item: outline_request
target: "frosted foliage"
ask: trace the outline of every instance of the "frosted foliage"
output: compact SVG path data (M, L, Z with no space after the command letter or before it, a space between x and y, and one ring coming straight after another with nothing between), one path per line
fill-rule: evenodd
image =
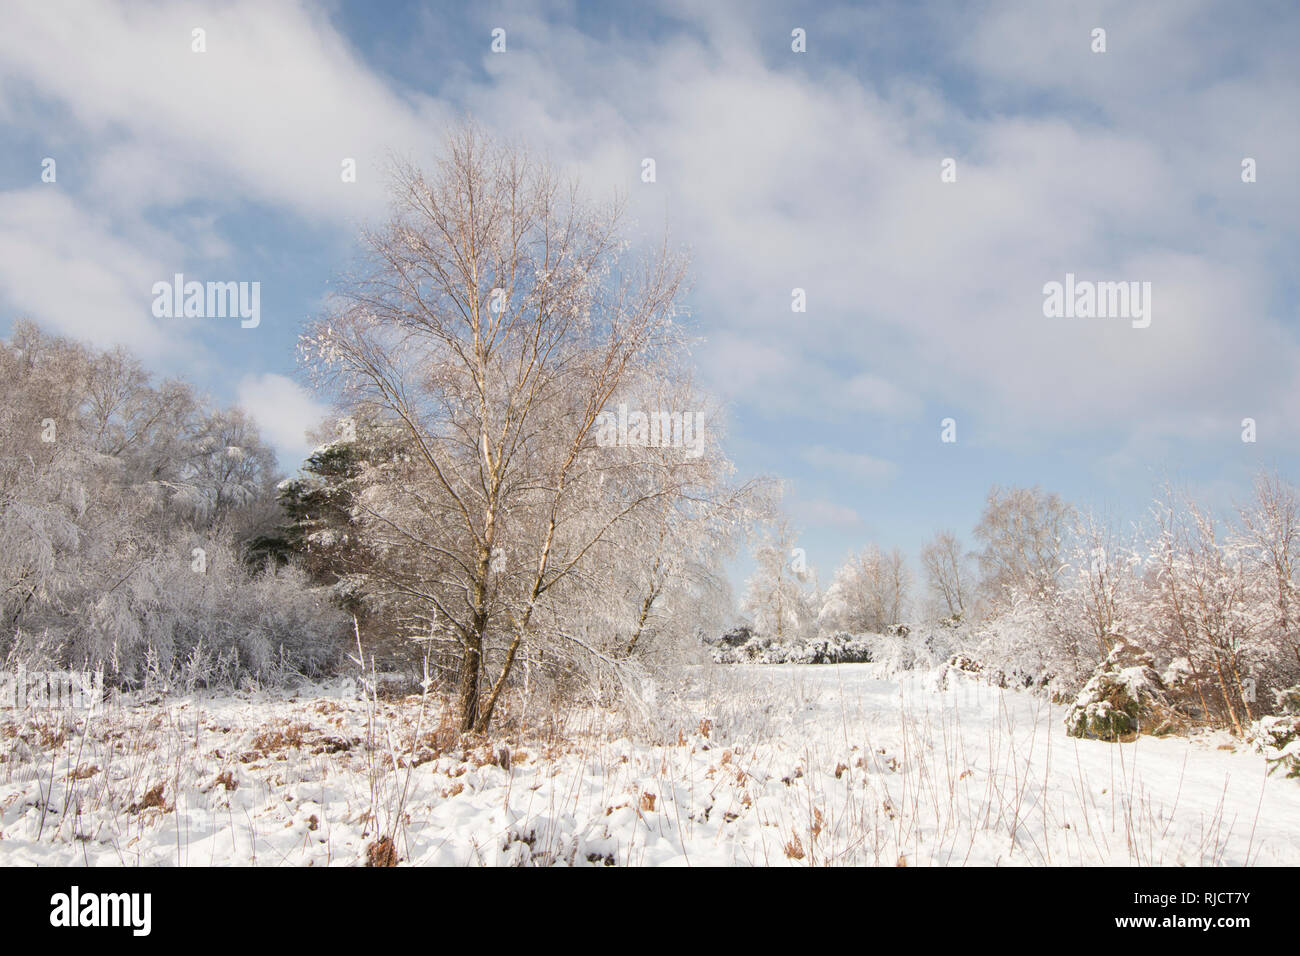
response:
M879 632L902 622L906 609L910 579L902 554L896 549L887 555L874 545L853 556L837 570L818 614L818 625L824 631L846 631L852 633Z
M125 351L96 352L75 343L49 337L28 323L16 324L10 343L0 344L0 373L7 385L0 412L0 654L6 665L104 667L110 680L123 683L269 680L291 672L322 673L344 624L336 610L293 569L258 576L242 563L240 541L274 493L273 456L243 411L211 411L181 383L154 384Z
M755 550L754 557L756 568L747 583L742 609L752 620L758 635L778 641L797 641L816 633L817 613L820 602L814 570L800 563L794 531L786 521L778 520Z

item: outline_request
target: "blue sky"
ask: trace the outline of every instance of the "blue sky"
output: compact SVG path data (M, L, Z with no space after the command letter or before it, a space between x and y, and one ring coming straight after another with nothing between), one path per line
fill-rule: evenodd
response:
M351 259L358 229L383 216L385 157L431 158L446 126L467 112L495 133L524 141L579 176L593 195L626 192L635 236L670 231L695 257L691 307L701 379L729 405L728 446L742 474L771 473L788 479L788 507L824 584L845 553L872 540L909 551L942 526L968 535L990 483L1041 484L1075 501L1137 519L1160 481L1179 479L1221 508L1244 496L1251 473L1267 465L1300 479L1300 340L1296 272L1300 215L1300 12L1294 4L1172 1L1136 4L414 3L383 4L24 2L9 5L0 39L0 324L26 315L63 334L132 347L159 375L177 375L253 412L291 470L324 406L294 382L296 334ZM150 287L178 271L193 279L260 281L263 322L154 319ZM1044 318L1042 286L1065 277L1152 282L1152 321ZM957 443L940 442L940 420L957 420ZM1242 418L1257 420L1258 442L1241 442ZM807 290L808 312L790 312L794 287ZM642 158L656 159L657 182L640 182ZM357 160L358 182L341 182L341 161ZM940 163L955 158L957 182L940 182ZM506 53L490 52L492 29L506 30ZM57 182L41 182L43 158L57 160ZM192 29L206 30L206 53L191 52ZM807 52L791 51L792 29L806 30ZM1244 158L1257 161L1257 182L1241 182ZM1106 53L1090 50L1095 27L1106 29Z

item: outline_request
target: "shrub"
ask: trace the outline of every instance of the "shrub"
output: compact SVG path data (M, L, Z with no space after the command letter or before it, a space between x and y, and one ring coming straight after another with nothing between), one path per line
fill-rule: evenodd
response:
M1300 778L1300 685L1274 692L1280 714L1261 718L1252 724L1248 732L1248 738L1255 750L1264 755L1270 775L1280 768L1285 770L1287 778Z
M1131 739L1144 730L1157 734L1170 732L1177 722L1166 698L1165 688L1150 655L1120 641L1087 682L1066 714L1065 723L1070 736L1111 741Z
M934 685L937 690L947 690L953 687L953 678L961 678L977 680L1003 688L1007 686L1006 674L995 668L987 668L978 661L964 654L959 653L951 656L939 669Z
M712 655L715 663L805 664L856 663L872 661L870 638L866 636L857 636L843 633L797 641L783 642L752 634L748 628L741 627L713 642L719 645Z

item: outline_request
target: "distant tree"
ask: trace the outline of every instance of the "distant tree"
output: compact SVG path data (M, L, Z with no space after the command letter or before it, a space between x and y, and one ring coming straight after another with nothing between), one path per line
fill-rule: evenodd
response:
M853 633L881 632L891 626L901 623L907 603L910 584L910 574L901 551L882 552L877 546L872 545L847 560L837 571L827 592L818 617L820 627L824 630L847 631Z
M1038 488L1001 488L995 485L989 492L981 519L973 534L984 547L978 556L984 594L994 606L1005 605L1011 593L1048 595L1057 586L1062 569L1062 550L1074 513L1072 507L1054 493L1047 493Z
M1300 500L1294 487L1275 474L1261 474L1255 480L1253 501L1237 510L1241 525L1235 542L1251 556L1256 567L1264 579L1261 585L1266 593L1273 612L1269 627L1271 638L1288 662L1287 671L1291 682L1300 681L1300 588L1296 580L1300 567Z
M933 604L949 617L954 618L964 615L969 603L969 593L973 583L967 567L967 560L960 542L955 535L948 531L941 531L921 548L920 560L930 598Z
M817 590L815 570L806 564L805 556L797 548L794 530L787 519L778 517L754 552L755 570L747 582L741 610L752 618L756 631L761 635L781 641L800 639L810 634L815 625L819 601Z

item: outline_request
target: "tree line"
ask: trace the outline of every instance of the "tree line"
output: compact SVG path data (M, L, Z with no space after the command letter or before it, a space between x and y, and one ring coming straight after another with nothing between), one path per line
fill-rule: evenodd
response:
M908 622L948 625L944 648L1014 684L1048 688L1060 698L1071 699L1112 656L1121 653L1154 668L1181 714L1191 721L1244 733L1251 722L1276 710L1280 696L1300 683L1300 615L1296 575L1300 562L1300 494L1276 474L1260 474L1249 499L1225 516L1217 516L1187 493L1168 485L1156 497L1145 520L1126 528L1035 487L991 488L969 552L952 531L939 532L920 549L921 595L912 600L913 580L902 552L869 547L845 560L824 592L797 547L789 522L778 522L760 547L742 605L757 633L790 641L835 633L880 633Z

